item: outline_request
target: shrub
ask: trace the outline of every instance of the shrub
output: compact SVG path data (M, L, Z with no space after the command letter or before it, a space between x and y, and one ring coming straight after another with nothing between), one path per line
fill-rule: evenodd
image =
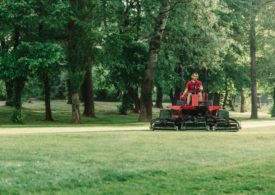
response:
M125 95L123 95L122 100L121 106L120 104L118 107L118 112L123 115L126 115L128 110L133 109L133 105L129 97Z
M21 124L23 123L23 117L22 110L21 109L18 109L14 110L11 117L11 121L14 123Z
M114 92L116 91L105 89L96 89L94 90L95 100L98 101L107 101L114 102L119 101L119 96Z

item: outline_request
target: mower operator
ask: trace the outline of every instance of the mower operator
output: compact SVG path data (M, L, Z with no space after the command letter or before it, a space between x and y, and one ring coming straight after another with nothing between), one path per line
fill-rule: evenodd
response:
M182 96L181 95L182 100L186 95L187 93L187 105L190 105L191 97L192 94L198 94L199 98L199 101L202 101L202 91L203 89L202 82L198 80L199 76L197 72L193 73L191 77L193 79L187 83L186 87Z

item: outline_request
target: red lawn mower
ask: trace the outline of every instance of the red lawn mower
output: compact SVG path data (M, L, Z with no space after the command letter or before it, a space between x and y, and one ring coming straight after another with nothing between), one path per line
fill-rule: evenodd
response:
M191 102L190 106L186 104L186 97L177 101L176 105L172 105L167 107L169 109L164 109L160 111L159 118L154 119L151 121L150 128L152 130L210 130L214 131L218 130L233 131L237 131L241 129L240 122L236 120L229 117L229 112L221 109L221 106L213 105L213 101L208 100L208 94L204 92L202 96L203 96L202 101L199 101L199 97L198 94L192 94Z

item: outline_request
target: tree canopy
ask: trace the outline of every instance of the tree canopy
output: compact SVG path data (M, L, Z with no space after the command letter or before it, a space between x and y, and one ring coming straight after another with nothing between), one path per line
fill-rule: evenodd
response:
M246 96L251 98L251 118L257 118L257 98L259 90L271 95L275 93L274 81L275 77L274 53L275 35L275 1L271 0L258 1L254 0L163 0L159 1L133 0L53 0L49 1L39 0L1 0L0 5L0 39L1 43L0 52L0 92L5 96L6 106L15 106L15 111L12 117L13 122L22 122L21 110L22 98L30 83L35 81L39 82L43 89L38 92L43 94L45 102L45 120L54 120L51 110L51 99L62 97L67 99L72 105L72 122L81 123L80 103L84 101L85 109L83 114L88 117L95 117L94 99L122 101L118 111L122 114L132 111L139 114L139 121L149 121L152 117L153 100L157 102L155 106L162 107L163 97L170 97L171 102L175 101L189 79L192 72L198 72L207 92L213 96L218 96L224 107L234 110L234 103L237 97L241 98L241 110L245 112L244 105ZM59 92L55 97L54 88L58 88Z

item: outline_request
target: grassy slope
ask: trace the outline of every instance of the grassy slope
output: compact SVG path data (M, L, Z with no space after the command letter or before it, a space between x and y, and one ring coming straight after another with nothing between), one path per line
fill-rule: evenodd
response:
M218 194L226 193L243 194L275 194L275 164L275 132L270 128L265 128L260 130L252 129L235 133L184 132L123 132L117 133L113 132L97 133L37 135L0 136L0 194L15 193L54 194L92 194L96 193L111 194Z
M56 101L52 101L52 106L53 114L55 121L53 122L49 122L43 121L44 117L44 103L41 101L36 101L32 104L26 103L23 104L24 110L23 109L24 119L24 125L15 125L11 123L10 118L13 109L9 107L4 106L4 102L0 102L0 127L29 127L52 126L72 126L71 121L71 106L65 103L67 102L62 100ZM81 126L92 125L128 125L133 125L137 124L138 114L130 114L125 116L117 114L117 107L119 103L97 102L95 103L97 119L82 117L82 122ZM249 116L249 113L239 114L241 113L232 113L233 117L240 120L248 120ZM271 119L269 115L264 113L260 113L261 119L264 120L269 120ZM159 114L159 109L154 109L154 115L155 117ZM82 106L80 110L83 110Z

